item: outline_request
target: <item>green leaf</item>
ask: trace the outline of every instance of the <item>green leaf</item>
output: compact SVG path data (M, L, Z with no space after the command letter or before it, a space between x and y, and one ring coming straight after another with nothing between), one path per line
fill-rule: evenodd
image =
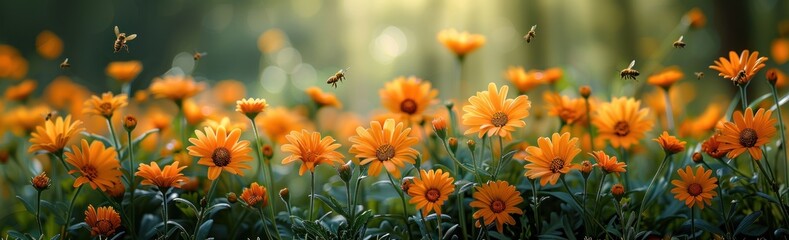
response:
M41 204L42 206L50 210L51 213L55 215L55 220L58 225L62 225L66 224L66 220L64 216L62 215L68 210L65 208L61 208L57 207L62 205L54 205L47 201L43 200L42 199Z
M558 198L574 208L577 212L582 212L582 208L578 205L570 194L563 192L553 192L543 191L545 192L540 192Z
M28 212L34 215L36 214L36 211L32 204L30 203L25 199L18 195L15 197L17 198L23 203L25 207Z
M757 211L750 214L743 218L743 219L737 227L734 233L735 236L747 229L750 226L756 221L758 217L762 214L761 211Z
M455 185L463 185L459 188L458 193L459 194L461 194L471 189L476 185L475 182L472 182L464 180L460 180L455 183Z
M349 215L335 198L331 196L328 198L319 194L316 194L316 198L323 202L326 205L333 211L336 212L341 215L347 219Z
M567 238L571 240L575 240L574 230L569 221L569 218L565 218L567 217L563 218L562 217L562 222L564 231Z
M31 238L30 238L24 234L14 230L9 230L7 233L7 235L16 239L33 239Z
M780 204L777 199L769 195L762 192L756 192L756 195L765 199L772 203L779 204Z
M84 131L80 133L89 139L87 140L90 142L91 142L95 140L99 140L100 141L107 147L114 146L114 145L111 140L103 136L96 134L91 133Z
M725 115L726 118L724 119L731 119L732 115L736 108L740 103L740 95L738 94L734 96L731 101Z
M217 203L207 209L206 210L206 216L210 217L215 213L222 210L227 209L229 209L231 206L229 204L225 203Z
M187 200L182 198L175 198L171 200L171 201L175 202L176 207L178 207L182 212L188 216L193 217L195 217L198 210L194 204ZM184 211L187 209L191 209L191 211Z
M722 232L719 228L714 226L708 222L702 219L695 219L695 225L700 229L706 232L709 232L714 233L720 235L724 235L723 230ZM691 221L686 222L689 224L690 222Z
M784 106L788 101L789 103L789 94L787 94L778 100L778 103L774 104L769 110L771 111L775 111L776 110L778 105Z
M132 140L132 143L136 146L142 141L146 138L152 134L160 132L158 131L160 130L155 128L150 130L149 130L139 135L139 136Z
M122 239L122 238L124 235L125 231L123 231L115 233L113 237L109 240L115 240Z
M772 96L772 93L767 93L754 100L752 100L748 106L749 108L753 108L755 109L757 105L761 103L763 101Z
M210 219L208 220L202 224L200 226L196 235L196 239L198 240L202 240L206 239L211 228L213 224L213 219Z

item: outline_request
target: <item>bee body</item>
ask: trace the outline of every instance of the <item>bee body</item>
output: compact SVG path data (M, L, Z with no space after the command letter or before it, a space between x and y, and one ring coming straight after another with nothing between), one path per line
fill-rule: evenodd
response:
M683 40L684 36L680 36L680 38L676 41L673 43L674 48L684 48L686 45L685 41L684 43Z
M62 69L66 69L70 68L71 65L70 64L68 61L70 59L66 58L60 65L61 70Z
M128 47L127 42L133 40L137 37L137 34L132 34L127 36L126 33L121 33L119 30L118 26L115 26L114 31L116 38L113 48L114 48L114 53L116 53L125 48L126 51L129 52L129 48Z
M694 73L697 78L697 80L701 80L703 78L704 74L703 72L696 72Z
M193 59L196 61L198 61L203 57L207 55L207 53L205 52L198 52L196 50L193 56Z
M747 75L745 71L746 70L740 70L737 75L733 78L732 77L732 81L736 84L741 84L746 81Z
M531 40L536 37L536 25L533 25L530 30L524 37L524 39L528 42L526 43L530 43Z
M326 83L331 85L335 88L337 87L338 83L338 82L342 82L345 78L345 77L344 73L350 68L345 68L347 69L342 69L340 70L336 73L328 78Z
M635 60L632 60L628 68L624 69L620 72L620 77L623 79L629 79L636 80L636 77L640 75L639 71L638 71L632 68L635 64Z

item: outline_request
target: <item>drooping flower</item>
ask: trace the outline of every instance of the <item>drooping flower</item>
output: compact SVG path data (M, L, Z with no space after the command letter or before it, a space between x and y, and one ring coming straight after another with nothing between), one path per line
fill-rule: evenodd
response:
M78 187L86 183L90 185L92 189L101 189L101 191L106 191L114 185L122 174L120 170L120 166L115 149L112 147L107 148L101 141L94 141L89 144L86 139L81 139L81 148L75 145L71 147L71 152L65 152L65 161L73 167L69 172L69 174L79 173L80 175L74 182L73 187Z
M126 83L130 82L136 78L143 69L142 62L135 60L129 61L116 61L110 62L107 66L105 70L106 74L110 77L121 83Z
M471 52L484 45L487 39L482 35L478 34L471 34L465 31L460 32L455 29L447 29L439 32L437 37L439 42L441 43L448 49L458 56L462 57Z
M285 153L291 154L282 160L282 165L301 160L302 164L299 170L299 175L303 175L305 171L314 172L317 165L322 164L330 164L334 165L343 164L343 155L336 151L341 145L336 143L330 135L322 138L320 132L311 132L306 129L301 131L293 131L286 137L289 143L282 145L281 150Z
M172 187L178 188L189 179L180 172L188 166L179 167L179 161L175 161L170 165L165 166L161 169L155 161L147 165L140 162L138 169L134 176L139 176L144 178L141 184L144 185L153 185L158 187L162 191L165 189Z
M30 143L32 144L27 151L31 153L42 150L51 153L57 153L63 149L70 139L74 137L80 132L84 130L82 127L82 121L78 120L72 122L70 114L65 119L60 116L53 120L45 121L44 126L37 126L35 132L31 133Z
M379 122L374 121L370 123L370 128L357 127L357 135L350 138L350 140L353 144L349 152L359 159L354 161L361 165L370 165L367 173L371 176L378 176L383 168L397 178L400 177L400 168L404 168L406 163L414 164L418 151L411 147L419 142L416 137L410 137L411 128L406 128L404 123L400 122L396 124L394 119L387 119L382 126Z
M438 90L432 89L430 82L414 77L399 77L394 80L386 83L383 89L379 90L382 104L389 110L394 113L407 115L411 119L418 119L421 115L431 104L435 103L435 98L438 94Z
M85 107L82 113L95 115L100 116L107 118L111 118L115 111L127 105L127 96L124 94L120 94L116 96L111 92L107 92L102 94L101 98L94 95L88 100L84 102Z
M685 169L680 169L677 171L681 179L679 180L672 180L671 183L675 186L671 191L679 201L683 201L690 208L697 206L702 209L703 209L705 205L711 205L711 199L718 195L715 190L718 186L716 177L711 177L712 171L710 170L706 170L701 166L697 166L695 173L690 166L686 166Z
M190 138L189 141L194 145L187 147L189 155L200 158L198 164L208 166L208 179L213 180L217 179L223 170L234 174L243 176L242 169L252 169L245 163L253 159L249 154L252 150L249 145L249 141L243 140L239 141L241 130L235 129L228 133L225 128L222 127L215 129L206 126L203 131L195 130L196 138Z
M106 238L112 237L117 229L121 226L121 221L119 213L110 206L100 207L96 210L90 203L85 213L85 222L91 230L91 235L95 237L96 236L102 236Z
M759 52L755 51L751 54L749 50L744 50L739 56L733 51L729 51L729 59L720 56L719 60L714 61L715 65L710 65L709 68L719 71L718 75L730 80L737 85L743 85L747 83L755 76L757 72L765 66L764 62L768 61L768 57L759 57Z
M524 159L530 163L523 166L527 170L525 176L534 179L540 178L540 184L544 187L547 183L556 184L560 176L569 172L575 166L572 162L575 157L581 150L578 146L578 138L571 138L569 133L560 134L554 133L551 138L544 137L538 138L538 147L534 146L530 146L526 149L527 155Z
M408 194L412 197L409 201L409 203L414 204L418 210L422 210L422 215L427 216L430 212L434 211L440 216L442 212L441 207L455 189L454 183L454 179L448 172L444 172L440 169L427 171L423 169L420 172L420 178L413 178L413 184L410 184L408 188Z
M252 182L248 188L244 188L241 195L240 194L240 199L250 207L258 207L262 208L268 205L268 198L267 189L256 182Z
M645 133L651 129L653 125L652 121L647 119L648 109L640 109L640 101L631 98L621 97L612 99L611 103L603 103L596 111L596 117L593 117L593 123L597 128L601 138L609 140L614 148L624 147L629 148L643 138Z
M559 95L558 93L546 92L543 96L544 100L548 103L548 115L559 117L561 121L569 125L581 122L582 123L586 122L586 104L585 100L580 98L572 99L566 96Z
M477 94L469 98L470 105L463 106L462 123L470 128L464 134L478 133L478 137L495 135L509 139L511 138L511 132L520 127L524 127L525 123L522 119L528 116L531 103L526 95L521 95L513 99L507 99L508 86L503 86L498 90L495 83L489 83L487 91L477 92Z
M599 168L606 173L612 173L619 177L620 173L626 172L625 168L627 165L623 162L618 162L616 156L610 156L606 154L602 151L595 151L588 154L596 160L595 166L601 167Z
M777 120L771 118L772 111L760 108L754 116L752 108L747 108L744 115L741 111L737 111L732 115L733 122L726 122L721 130L721 134L717 139L721 144L719 150L728 152L727 156L730 158L735 158L746 151L756 160L760 160L762 156L761 146L765 145L770 139L776 135L777 130L775 126Z
M484 220L484 224L488 225L495 222L497 227L498 232L503 233L503 224L516 225L515 219L510 214L517 214L522 215L523 211L517 206L524 201L515 187L507 182L499 180L495 182L490 181L485 184L475 187L477 191L473 193L474 201L470 202L470 206L479 209L473 213L473 218L477 220L475 224L477 228L481 226L480 220Z

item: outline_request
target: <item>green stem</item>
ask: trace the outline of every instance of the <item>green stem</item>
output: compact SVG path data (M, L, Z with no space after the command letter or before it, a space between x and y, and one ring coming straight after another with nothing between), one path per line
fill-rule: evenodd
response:
M311 187L310 204L309 217L310 221L314 221L314 208L315 188L315 176L314 172L310 171L310 175L311 179L310 183Z
M267 239L271 240L271 235L268 231L268 228L266 227L265 220L266 218L264 213L263 208L257 208L258 212L259 216L260 215L263 227L264 233L267 237ZM306 237L305 238L306 240Z
M533 180L530 180L532 186L533 198L533 208L535 225L536 229L534 234L539 234L541 222L539 216L539 207L538 196L537 183L536 185L537 180L535 179L531 179Z
M243 208L243 211L240 218L234 223L232 228L230 232L230 239L237 239L236 237L237 231L242 222L244 222L244 221L247 216L249 212L246 208Z
M636 221L636 232L639 232L640 228L640 221L642 214L643 216L643 211L644 207L648 202L650 191L654 185L655 182L658 176L662 173L663 169L667 163L668 163L671 156L670 154L666 154L666 155L654 175L651 181L646 190L640 206L639 205L638 217Z
M133 145L131 131L127 131L128 141L129 166L129 176L130 182L129 186L130 192L130 220L131 218L130 225L130 231L134 233L135 231L135 202L134 204L135 196L135 191L136 185L133 167L134 165Z
M787 211L783 203L782 202L781 197L778 186L774 179L770 177L769 173L764 169L760 163L756 163L759 169L765 177L769 184L771 188L772 192L774 192L778 200L778 204L781 212L783 216L788 216ZM788 220L784 217L783 219L785 223L785 224L789 225L789 220ZM758 160L752 160L752 162L756 162ZM766 157L763 161L767 161Z
M786 163L789 161L789 156L787 156L786 141L784 122L782 118L782 115L780 103L778 96L778 92L776 87L772 84L770 84L773 95L773 99L776 105L776 112L778 116L779 130L780 135L781 139L781 143L782 147L776 149L783 151L784 161L784 165L785 169L784 174L784 184L789 183L789 164Z
M350 217L351 218L346 220L354 219L354 211L352 203L351 195L350 184L349 182L345 182L346 188L346 193L348 208L348 213Z
M561 181L568 193L576 204L580 207L582 206L578 199L575 196L564 179L565 175L562 175L560 178ZM590 216L584 211L583 214L587 214L588 215L583 215L583 219L585 225ZM605 229L605 228L600 222L595 219L591 220L600 227ZM606 232L606 236L609 237L609 235L607 231Z
M722 192L722 188L720 185L716 188L718 192L718 196L720 207L721 213L726 230L726 233L730 235L731 231L728 221L729 217L726 211ZM705 162L701 162L709 169L713 169L710 165Z
M630 188L629 183L628 172L626 171L622 173L623 179L623 181L622 181L626 190L629 190ZM625 147L621 147L619 148L620 152L620 155L623 163L627 164L628 163L627 160L627 150L623 148Z
M460 222L461 229L463 234L463 239L465 240L467 239L466 218L464 209L463 198L463 194L460 193L460 188L456 188L456 203L458 207ZM457 167L458 164L454 164L454 169L455 175L459 178L461 178L459 171ZM440 215L439 218L440 220Z
M587 208L586 210L587 202L588 184L587 178L585 177L583 178L583 182L584 188L582 198L582 207L583 215L586 216L587 216ZM587 236L589 231L588 229L585 229ZM586 228L586 224L585 227Z
M730 165L725 161L723 159L715 158L716 159L722 163L720 164L722 164L730 169L734 172L742 177L746 178L747 179L751 179L752 177L753 176L748 176L744 173L742 172L738 169Z
M162 215L164 222L164 231L163 233L164 239L167 239L169 215L167 207L167 197L165 191L166 190L160 189L160 191L162 198Z
M439 239L443 239L442 235L443 235L442 231L441 220L441 215L443 214L438 214L438 216L436 218L437 222L438 238Z
M121 154L120 150L121 148L117 136L116 138L115 130L112 123L111 118L112 117L107 117L106 120L107 124L108 122L108 127L111 135L112 141L114 145L118 158L120 158ZM121 160L123 159L118 159Z
M399 186L395 184L391 175L388 171L386 171L390 182L392 186L399 195L400 196L403 208L403 218L405 225L406 228L408 232L408 240L409 238L410 240L413 235L410 228L409 223L407 216L407 206L405 198L403 193L399 187Z
M45 234L42 226L40 214L41 196L41 190L37 190L37 205L36 216L37 224L39 229L40 235L41 236L43 237Z
M594 209L595 207L594 219L598 219L598 218L600 214L601 208L603 204L600 204L600 199L605 181L606 178L608 174L605 172L603 172L603 176L601 178L597 192L596 198L594 203L595 205Z
M588 98L584 98L585 102L586 109L586 113L587 129L589 133L590 137L590 145L592 150L595 150L594 144L594 140L593 127L591 123L590 104Z
M269 199L274 199L273 190L273 172L270 161L263 156L261 151L262 143L259 136L258 129L253 117L248 119L250 119L255 137L255 150L257 154L259 162L258 168L258 172L261 176L262 180L266 183L268 191ZM277 239L281 239L278 233L278 227L276 221L276 217L274 207L274 202L276 201L271 201L268 207L271 215L271 221L273 226L277 232ZM267 174L260 174L262 167L264 163L267 165Z
M696 239L695 234L696 233L695 226L695 208L691 207L690 209L691 213L691 236L694 240Z
M67 236L68 236L68 232L67 230L69 226L71 221L71 217L76 199L84 185L80 185L71 200L70 203L66 217L66 222L64 226L62 228L61 233L62 239L68 239Z

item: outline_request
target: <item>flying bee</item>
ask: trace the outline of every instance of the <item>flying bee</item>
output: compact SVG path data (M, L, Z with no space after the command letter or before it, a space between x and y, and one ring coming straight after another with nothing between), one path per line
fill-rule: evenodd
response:
M635 60L632 60L628 67L629 68L623 69L620 73L620 77L623 79L628 79L636 80L636 77L640 75L639 71L638 71L634 69L633 68L635 64Z
M694 73L697 78L697 80L701 80L703 78L704 74L703 72L696 72Z
M327 84L331 84L335 89L337 86L338 82L342 82L345 78L345 72L351 67L344 69L342 69L337 72L332 76L330 76L327 80Z
M536 25L533 25L528 33L523 37L527 42L528 44L535 36L536 38Z
M673 43L674 48L684 48L686 45L685 41L684 43L683 40L684 36L680 36L678 40Z
M193 56L193 57L195 61L199 61L202 57L207 56L207 52L198 52L196 50Z
M57 111L50 111L52 112L48 112L45 116L45 121L48 121L56 116L57 116Z
M745 70L740 70L734 78L732 78L732 80L735 84L739 84L747 78L747 74L746 74Z
M116 36L116 40L114 43L114 53L120 52L119 51L123 48L127 49L126 50L128 54L129 51L128 46L126 43L129 41L134 40L137 36L137 34L132 34L127 36L126 33L121 33L119 30L118 26L116 26L115 25L114 32Z
M60 64L60 68L63 69L67 69L71 67L69 66L71 66L69 62L68 63L69 59L67 58Z

